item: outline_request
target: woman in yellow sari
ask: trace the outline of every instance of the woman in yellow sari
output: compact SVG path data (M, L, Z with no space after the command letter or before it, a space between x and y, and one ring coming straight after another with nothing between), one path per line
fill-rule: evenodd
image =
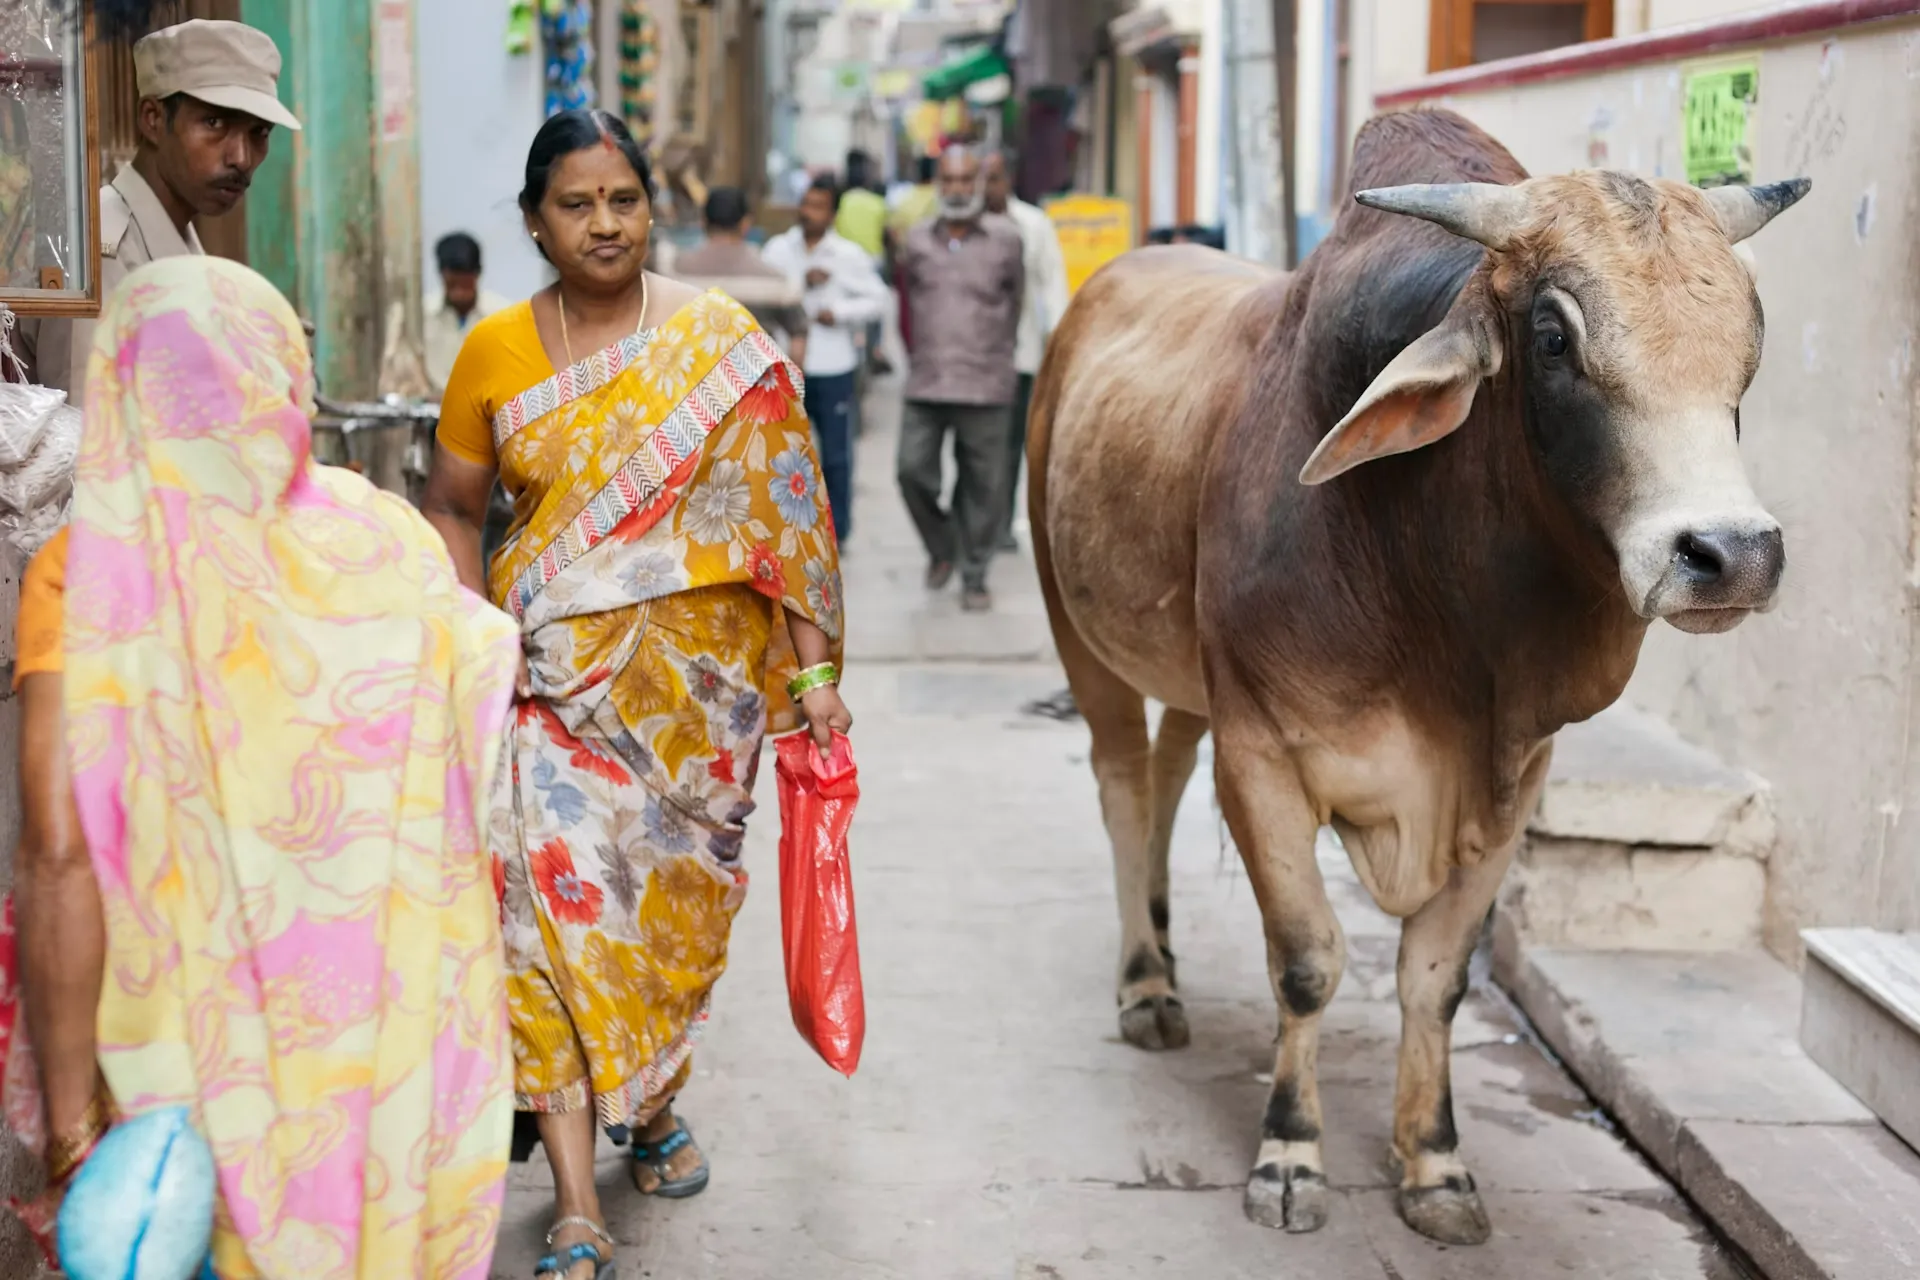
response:
M556 1222L538 1272L576 1280L607 1273L613 1251L592 1179L596 1121L632 1144L634 1184L646 1195L690 1195L706 1184L706 1161L669 1106L686 1079L748 877L739 857L763 735L806 722L822 745L851 722L835 688L842 627L836 544L802 399L801 378L741 305L646 273L652 202L646 158L619 120L581 110L552 117L533 141L521 202L528 228L560 280L531 300L480 321L464 343L443 398L439 445L424 504L468 583L481 584L480 533L495 476L515 499L516 522L486 574L489 597L520 621L532 696L521 702L492 815L502 897L518 1108L534 1114L557 1181Z

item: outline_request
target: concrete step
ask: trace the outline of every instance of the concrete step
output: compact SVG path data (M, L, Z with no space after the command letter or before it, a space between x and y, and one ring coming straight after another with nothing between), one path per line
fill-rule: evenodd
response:
M1495 921L1495 978L1513 994L1542 1036L1606 1110L1728 1239L1740 1247L1768 1280L1912 1280L1920 1271L1920 1158L1818 1064L1794 1035L1803 1002L1799 977L1758 948L1705 954L1560 950L1523 946L1503 920Z
M1682 740L1664 721L1621 703L1558 734L1548 786L1502 894L1500 908L1527 944L1617 950L1724 950L1759 945L1764 917L1767 859L1775 840L1774 818L1767 783Z
M1910 1145L1920 1148L1920 1023L1920 935L1859 928L1823 928L1802 931L1807 954L1799 1039L1807 1054L1861 1100Z

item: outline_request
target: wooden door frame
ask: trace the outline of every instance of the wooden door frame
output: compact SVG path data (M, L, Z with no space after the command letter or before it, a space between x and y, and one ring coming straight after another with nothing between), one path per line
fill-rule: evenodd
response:
M1583 9L1582 41L1609 39L1614 33L1613 0L1430 0L1428 67L1431 74L1473 65L1474 15L1477 6L1516 3L1577 5Z

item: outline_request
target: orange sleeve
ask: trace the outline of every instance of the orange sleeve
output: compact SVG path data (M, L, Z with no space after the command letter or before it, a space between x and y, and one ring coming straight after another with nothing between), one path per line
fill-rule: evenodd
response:
M436 438L441 446L460 459L489 468L497 465L492 423L495 415L509 400L552 374L529 303L523 301L477 321L460 348L443 394Z
M480 466L495 467L496 460L486 382L488 369L492 362L487 357L486 321L481 321L463 342L448 380L442 399L436 437L439 444L457 457Z
M64 666L63 642L64 598L68 529L63 526L29 562L21 581L17 628L17 650L14 681L16 691L27 674L61 674Z

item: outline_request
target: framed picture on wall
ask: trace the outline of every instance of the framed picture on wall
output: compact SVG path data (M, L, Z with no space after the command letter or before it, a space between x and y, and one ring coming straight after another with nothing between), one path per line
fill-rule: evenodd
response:
M0 7L0 302L22 316L96 316L100 306L99 188L100 184L99 110L91 5L56 4L46 0L16 0Z

